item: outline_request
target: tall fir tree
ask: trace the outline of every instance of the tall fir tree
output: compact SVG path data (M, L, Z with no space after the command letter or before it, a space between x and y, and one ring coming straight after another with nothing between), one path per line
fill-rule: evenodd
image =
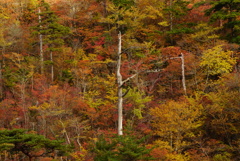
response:
M47 46L47 50L49 53L49 61L45 61L45 64L50 64L51 66L51 79L53 82L54 76L54 71L53 67L54 63L53 58L53 52L58 51L60 46L61 47L64 43L64 39L63 38L70 32L69 28L60 24L56 15L52 9L51 11L50 5L43 0L41 0L38 5L38 16L39 18L38 25L33 27L35 31L34 33L39 35L40 47L40 52L42 49L42 45L46 45ZM43 60L45 59L41 58L43 62Z
M223 27L222 32L222 38L234 43L240 44L240 19L240 1L238 0L221 0L217 1L212 1L211 4L211 8L206 10L205 12L207 16L210 16L210 22L214 22L219 21L219 25Z

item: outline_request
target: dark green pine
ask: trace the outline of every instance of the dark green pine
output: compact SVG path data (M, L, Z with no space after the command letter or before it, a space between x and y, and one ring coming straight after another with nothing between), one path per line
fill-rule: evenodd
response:
M227 40L230 42L240 44L240 28L239 30L240 22L239 18L240 16L240 0L220 0L218 1L212 1L211 3L212 7L211 8L206 10L205 13L208 16L210 16L210 22L214 22L218 20L223 20L224 23L222 31L222 38Z
M66 155L68 151L69 151L73 148L72 147L64 145L63 146L63 141L55 140L51 140L41 135L36 134L32 133L28 133L27 130L21 129L15 129L11 130L0 130L0 152L6 151L13 154L20 154L22 153L29 157L30 160L35 157L46 157L46 156L50 157L54 154L51 154L56 150L60 151L58 155ZM40 153L36 153L39 151L42 151L44 148L44 152Z
M51 10L49 4L42 0L39 5L38 7L40 7L41 11L42 12L38 14L41 16L41 23L39 24L35 27L34 28L37 32L43 35L43 40L44 44L48 45L48 51L54 51L58 50L58 48L64 44L64 39L63 39L70 31L70 29L58 23L58 19L54 12Z
M141 160L145 161L150 160L154 160L154 158L150 156L150 153L152 149L149 149L144 146L145 137L141 138L140 139L135 136L130 134L131 133L126 133L126 135L121 136L117 136L117 135L110 138L102 136L100 137L93 147L92 150L95 156L94 159L96 161L136 161Z

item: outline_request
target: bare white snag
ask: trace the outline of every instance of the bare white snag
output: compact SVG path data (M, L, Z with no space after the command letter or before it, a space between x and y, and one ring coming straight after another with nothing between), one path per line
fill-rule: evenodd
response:
M118 90L118 135L123 135L123 97L122 86L123 84L121 72L120 70L121 66L121 51L122 53L121 44L121 32L119 32L118 37L119 42L118 43L118 52L117 69L117 74L116 72L117 76Z
M168 60L171 59L179 59L180 57L181 61L182 75L182 84L185 96L186 95L187 95L186 87L185 74L185 68L184 55L182 52L181 55L178 57L173 57L168 59Z
M118 135L123 135L123 94L122 87L124 83L132 79L136 76L142 72L159 72L162 70L151 70L143 71L136 73L124 80L122 80L121 70L121 61L122 47L121 32L119 32L118 37L118 54L117 65L117 69L116 76L117 74L118 91ZM179 59L180 57L182 64L181 62L182 72L182 82L184 93L186 96L187 94L186 90L185 75L185 70L184 55L182 52L181 55L182 56L170 58L171 59Z
M137 73L136 73L124 80L122 80L121 69L121 63L122 45L121 32L119 32L118 37L118 53L117 66L117 70L116 75L117 75L118 93L118 126L118 135L123 135L123 98L125 94L123 94L123 84L129 81L135 77L139 74L143 72L149 73L150 72L159 72L162 70L147 70L141 71Z
M42 75L44 72L44 66L43 68L44 64L43 61L44 63L43 52L43 40L41 32L39 35L39 39L40 47L39 45L40 51L40 59L41 73ZM42 9L38 8L38 12L39 16L38 14L38 21L40 25L42 21L41 17L40 13L41 15L41 10ZM41 24L40 27L41 28L42 28Z
M186 89L185 78L185 67L184 69L185 65L184 60L184 55L185 54L181 53L181 58L180 56L182 63L181 67L182 65L182 83L185 96L186 95L187 95Z

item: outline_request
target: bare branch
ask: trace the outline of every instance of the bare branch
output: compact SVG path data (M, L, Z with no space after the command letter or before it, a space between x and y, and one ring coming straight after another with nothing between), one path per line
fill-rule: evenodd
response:
M130 89L129 87L126 92L121 96L124 97L128 94L128 93Z
M123 85L123 84L129 81L141 73L156 73L162 71L162 69L154 69L152 70L147 70L141 71L137 73L134 74L126 79L122 81L122 83L119 87L120 89Z
M126 80L122 81L122 85L121 86L128 81L132 79L140 73L137 73L127 78Z

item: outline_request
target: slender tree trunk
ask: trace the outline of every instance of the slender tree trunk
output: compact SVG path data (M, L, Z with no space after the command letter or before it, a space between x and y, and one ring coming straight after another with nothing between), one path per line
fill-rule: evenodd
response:
M71 144L71 142L67 132L64 124L61 120L60 118L60 122L62 125L63 130L66 137L67 143L70 144Z
M182 63L181 67L182 65L182 83L185 96L186 95L187 95L186 89L185 76L185 67L184 69L185 65L184 60L184 55L185 54L181 53L181 58L180 56Z
M124 93L123 95L123 84L129 81L140 74L142 72L138 72L136 73L124 80L122 79L121 70L121 61L122 47L121 32L119 32L118 37L118 54L117 65L117 69L116 73L118 86L118 106L117 104L118 110L118 135L123 135L123 97L128 93ZM144 71L147 72L157 72L155 71Z
M187 96L186 87L185 72L185 68L184 55L182 52L181 55L177 57L168 58L171 59L179 59L180 57L181 61L182 75L182 84L185 96L186 94Z
M117 74L116 72L117 76L118 90L118 135L123 135L123 124L122 126L123 120L123 115L122 117L123 109L123 97L122 86L123 82L122 80L122 76L120 72L121 64L121 51L122 53L121 48L121 32L119 32L118 37L119 41L118 46L118 52L117 69Z
M44 63L43 53L44 55L43 50L43 37L42 39L43 36L40 32L39 36L39 40L40 46L39 45L40 51L40 62L41 70L41 74L44 74L44 64L43 61ZM42 9L38 8L38 14L39 12L38 19L40 25L42 21L41 17L40 13L41 15L41 10ZM40 27L41 28L42 28L41 24Z

